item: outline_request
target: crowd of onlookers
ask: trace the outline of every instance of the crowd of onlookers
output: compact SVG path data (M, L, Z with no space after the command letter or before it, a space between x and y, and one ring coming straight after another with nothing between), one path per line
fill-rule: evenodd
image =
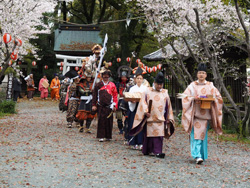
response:
M27 89L27 98L32 101L36 90L37 88L39 92L40 90L40 95L41 99L46 100L48 97L50 91L51 99L54 100L58 101L60 98L59 94L60 88L60 81L57 74L55 74L55 76L52 80L50 84L45 74L41 79L40 79L38 87L36 87L34 81L33 74L29 74L28 76L24 78L25 83L26 81ZM22 86L22 82L18 77L14 77L13 82L13 101L17 101L18 98L24 98L21 96Z

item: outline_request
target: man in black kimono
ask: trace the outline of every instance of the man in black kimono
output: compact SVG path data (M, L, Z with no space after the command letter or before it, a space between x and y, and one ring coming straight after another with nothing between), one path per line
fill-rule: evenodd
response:
M99 138L99 142L103 142L105 138L106 140L110 140L112 139L113 119L113 112L115 112L118 106L117 95L117 91L116 87L114 83L109 81L110 75L111 77L111 73L109 70L105 70L105 71L101 73L102 77L102 81L101 81L95 85L93 92L92 107L92 111L96 111L97 110L98 119L97 134L97 138Z

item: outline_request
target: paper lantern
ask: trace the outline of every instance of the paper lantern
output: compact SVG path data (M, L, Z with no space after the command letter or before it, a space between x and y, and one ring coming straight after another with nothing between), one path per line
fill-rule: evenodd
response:
M3 36L3 40L5 44L9 43L10 42L12 38L10 34L9 33L5 33Z
M60 70L61 71L63 71L63 67L61 65Z
M138 64L142 61L139 59L137 59L136 62Z
M148 67L148 73L151 73L152 72L152 68L150 67Z
M145 70L148 71L148 66L145 66Z
M130 56L129 58L128 56L126 59L127 62L130 62L131 60Z
M75 70L78 71L79 69L79 67L75 67Z
M18 56L16 53L15 55L13 51L11 55L12 56L10 56L12 60L15 60L13 61L17 60Z
M10 67L12 65L12 61L10 60L8 64Z
M153 66L152 69L153 72L156 72L157 71L157 67L155 66Z
M44 69L48 69L48 66L46 65L45 64Z
M121 62L121 58L117 58L117 61L118 63Z
M64 62L60 62L60 63L61 68L64 64Z
M36 62L34 60L32 63L32 66L35 66L36 64Z
M110 62L108 64L110 68L112 66L112 62Z
M162 64L158 64L157 67L158 70L161 70L162 66Z
M17 38L14 40L14 44L15 42L17 46L22 46L22 40Z

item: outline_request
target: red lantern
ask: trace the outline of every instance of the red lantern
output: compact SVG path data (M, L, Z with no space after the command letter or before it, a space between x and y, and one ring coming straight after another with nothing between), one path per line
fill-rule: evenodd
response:
M157 67L155 66L152 67L153 72L156 72L157 71Z
M21 65L23 63L20 61L18 61L18 64Z
M11 59L15 61L16 59L17 61L18 55L17 54L13 54L15 53L13 52L10 57L11 57Z
M112 66L112 62L110 62L108 64L110 68Z
M12 61L10 60L8 64L10 67L12 65Z
M10 34L9 33L5 33L3 36L3 40L5 44L9 43L10 42L12 38Z
M64 64L64 62L60 62L60 63L61 68Z
M136 62L138 64L142 61L139 59L137 59Z
M0 66L0 72L2 70L2 66Z
M131 60L130 56L129 58L128 56L126 59L127 62L130 62Z
M157 67L158 70L161 70L162 66L162 64L158 64Z
M61 65L60 70L61 71L63 71L63 67Z
M44 69L48 69L48 66L46 65L45 64Z
M78 71L79 69L79 67L75 67L75 70Z
M145 70L148 71L148 66L145 66Z
M150 67L148 67L148 72L151 73L152 72L152 68Z
M17 46L22 46L22 40L17 38L14 40L14 44L15 42Z
M156 72L157 71L157 67L155 66L152 67L153 72Z
M32 66L35 66L36 64L36 62L34 60L32 63Z
M121 62L121 58L117 58L117 61L118 63Z

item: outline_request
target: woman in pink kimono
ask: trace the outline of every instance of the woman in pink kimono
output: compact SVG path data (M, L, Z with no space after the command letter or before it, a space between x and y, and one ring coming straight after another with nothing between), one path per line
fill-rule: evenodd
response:
M49 84L46 76L45 74L41 80L40 79L39 86L39 90L41 93L41 99L47 99L48 95L48 88Z
M198 80L191 83L184 92L184 94L182 97L182 105L183 109L182 114L182 124L186 132L188 132L190 136L191 154L194 159L195 159L197 164L201 164L207 157L207 139L208 121L210 121L210 124L217 134L222 134L222 111L223 101L221 95L218 90L213 84L212 82L206 81L207 73L206 66L203 62L198 65L198 69L197 76ZM208 96L213 98L214 101L211 104L211 108L207 109L201 108L201 102L200 98L207 98Z

